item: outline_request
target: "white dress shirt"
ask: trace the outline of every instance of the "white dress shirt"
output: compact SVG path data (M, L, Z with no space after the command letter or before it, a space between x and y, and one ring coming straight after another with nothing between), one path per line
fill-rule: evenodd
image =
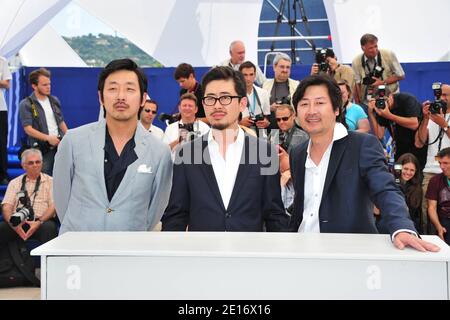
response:
M50 99L46 96L44 100L38 100L41 105L44 111L47 124L48 130L49 135L58 136L59 132L58 127L53 110L51 107Z
M234 187L244 145L244 132L239 127L236 141L228 145L224 160L219 150L219 144L215 141L211 129L208 134L208 148L214 173L225 209L227 210Z
M307 156L305 164L304 201L303 219L298 231L301 232L311 232L320 233L319 214L319 210L325 181L329 163L332 148L334 141L338 140L348 135L346 128L340 123L336 123L334 130L332 143L328 147L318 165L316 165L310 156L311 140L309 142L307 150Z
M149 129L149 132L153 135L159 139L164 140L164 131L158 127L154 125L151 125Z

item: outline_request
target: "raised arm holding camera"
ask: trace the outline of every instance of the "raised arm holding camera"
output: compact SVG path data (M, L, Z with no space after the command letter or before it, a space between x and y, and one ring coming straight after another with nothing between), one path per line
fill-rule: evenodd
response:
M354 73L352 68L346 65L338 63L337 58L333 50L329 48L317 50L315 60L316 62L312 65L311 70L311 75L316 74L322 73L327 74L334 78L338 83L344 82L348 83L351 89L353 89L355 81Z
M37 239L42 243L49 241L57 236L57 230L54 218L55 214L55 208L53 203L52 188L52 178L42 172L42 155L39 149L26 149L22 155L22 166L26 173L12 180L9 184L2 203L2 210L4 221L0 223L0 243L4 244L19 238L25 241L31 238Z

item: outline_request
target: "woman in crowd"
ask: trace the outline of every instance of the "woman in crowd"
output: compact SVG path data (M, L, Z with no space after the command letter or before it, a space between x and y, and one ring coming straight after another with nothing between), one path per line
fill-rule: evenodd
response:
M349 85L345 82L340 82L339 85L342 95L343 106L342 111L343 117L345 117L346 126L349 130L353 131L357 131L367 133L370 131L370 126L367 115L364 111L362 107L358 105L351 102L351 89Z

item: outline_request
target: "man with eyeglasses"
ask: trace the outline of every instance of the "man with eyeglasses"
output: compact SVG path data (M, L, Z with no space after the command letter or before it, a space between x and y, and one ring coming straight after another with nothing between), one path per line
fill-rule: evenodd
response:
M7 188L2 204L2 211L4 220L0 224L0 243L4 244L11 241L18 240L25 241L31 238L35 239L42 243L49 241L57 236L57 229L55 219L55 207L53 202L52 187L53 182L50 176L42 172L43 161L42 154L39 149L26 149L21 156L21 163L25 173L10 181ZM23 203L19 202L19 197L18 193L25 189L34 213L34 220L23 219L12 224L11 217L19 209L23 207Z
M219 67L212 68L204 77L202 83L204 90L203 103L206 115L212 129L200 138L183 145L177 153L174 165L173 186L168 206L162 220L162 231L243 231L247 232L258 231L286 231L288 217L284 211L281 199L279 167L277 153L274 147L263 140L247 135L239 126L238 119L247 104L245 84L242 74L228 67Z
M279 127L278 137L280 146L289 153L293 148L309 139L309 135L304 131L295 125L295 114L294 110L291 105L286 104L282 104L277 107L275 114L277 123ZM276 137L276 134L273 134L272 137Z
M157 102L149 98L145 102L144 106L141 111L140 116L140 121L143 127L153 135L159 139L163 140L164 136L164 134L163 130L156 126L152 125L153 121L155 118L157 114L158 107Z

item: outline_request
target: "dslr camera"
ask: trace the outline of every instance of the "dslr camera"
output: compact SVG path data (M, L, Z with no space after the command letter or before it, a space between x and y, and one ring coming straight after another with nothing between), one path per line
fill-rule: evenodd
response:
M283 132L280 131L279 138L279 143L280 147L281 147L286 151L288 151L289 145L289 144L287 140L287 134Z
M396 185L400 186L401 184L401 179L402 171L403 167L402 164L395 164L394 167L394 176Z
M254 114L250 114L250 119L255 122L261 121L265 119L264 115L263 114L259 114L255 115Z
M375 106L379 109L384 109L386 106L386 89L384 85L380 85L377 90L376 97Z
M376 80L373 79L373 77L377 78L381 78L383 73L384 69L382 66L378 66L378 64L368 75L367 73L365 78L364 76L362 83L367 86L370 85L372 85Z
M432 87L435 98L435 101L431 102L430 107L429 105L429 110L431 114L439 114L441 109L443 114L445 114L447 110L447 104L445 101L441 100L442 90L442 83L438 82L436 82L432 84Z
M179 136L180 141L191 141L200 135L195 131L194 130L194 123L189 123L183 124L179 123L178 125L180 134L180 138ZM186 132L186 134L182 134L182 132Z
M280 105L282 104L286 104L290 105L291 103L291 97L289 96L285 96L287 97L283 97L275 101L275 103Z
M328 71L330 67L327 61L327 49L321 49L316 52L316 62L319 66L319 72L328 72Z
M168 124L169 124L173 123L179 120L179 114L176 114L172 115L164 113L160 113L160 116L159 114L158 118L160 121L165 123L167 120Z
M14 214L11 215L10 220L10 224L14 227L16 227L26 220L30 221L34 221L35 219L34 211L31 204L31 201L26 190L22 190L17 193L17 194L19 202L22 206L17 208Z

